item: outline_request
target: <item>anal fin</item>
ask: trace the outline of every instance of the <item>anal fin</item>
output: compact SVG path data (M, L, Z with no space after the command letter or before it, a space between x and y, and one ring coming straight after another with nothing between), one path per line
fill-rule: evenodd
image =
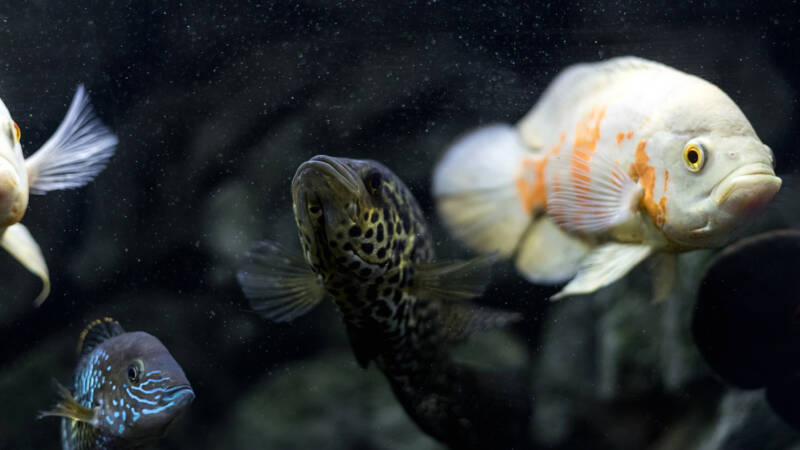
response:
M251 306L263 316L275 322L290 321L308 312L324 298L325 291L318 277L300 255L293 254L275 241L263 241L254 245L246 256L247 260L244 266L237 274L237 278L246 297L250 300Z
M40 248L25 226L20 223L16 223L6 228L0 240L0 245L5 249L27 269L39 277L43 284L42 290L34 302L35 306L40 306L50 293L50 282L48 269Z
M550 299L555 300L571 295L591 293L602 287L606 286L626 275L630 270L650 255L654 249L650 246L638 244L629 244L612 242L604 244L596 248L583 260L576 276L558 293Z
M586 242L561 230L549 217L544 216L537 219L525 235L521 242L516 256L515 265L518 271L528 280L534 283L554 284L564 282L576 274L582 260L591 250L591 246Z

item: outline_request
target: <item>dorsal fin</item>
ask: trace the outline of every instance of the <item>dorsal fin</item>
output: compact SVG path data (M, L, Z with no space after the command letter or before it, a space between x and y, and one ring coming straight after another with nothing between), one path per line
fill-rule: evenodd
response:
M563 124L571 121L567 118L574 112L575 105L608 87L612 83L616 83L628 76L634 76L638 73L645 72L656 74L666 71L679 72L674 69L657 62L631 56L622 56L598 62L574 64L562 70L547 87L531 110L518 122L517 127L523 142L530 147L536 147L545 142L559 142L558 134L564 131Z
M104 341L110 338L124 333L124 330L118 322L111 317L105 317L101 319L97 319L92 322L81 332L76 351L80 357L91 352L96 347Z

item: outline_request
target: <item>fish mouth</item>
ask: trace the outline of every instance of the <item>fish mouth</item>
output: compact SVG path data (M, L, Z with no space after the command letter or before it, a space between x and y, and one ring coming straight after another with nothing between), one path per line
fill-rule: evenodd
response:
M313 157L299 166L293 179L293 188L298 189L302 184L309 183L312 187L321 183L327 184L329 188L338 191L342 188L349 194L353 196L358 196L361 192L361 180L355 172L343 162L341 158L332 157L325 155L318 155Z
M318 155L300 165L297 170L292 182L292 190L296 208L295 213L306 219L309 219L308 209L316 207L323 211L326 221L333 225L352 222L356 221L357 203L363 192L363 184L357 172L346 164L345 159L322 155Z
M773 170L768 164L757 163L740 167L721 180L711 191L711 198L721 210L734 216L747 215L754 215L764 210L768 204L781 187L782 182L780 178L776 176Z
M165 404L169 404L172 403L172 407L176 407L180 408L194 401L195 393L189 384L183 385L175 386L167 390L160 400Z
M193 402L195 395L191 385L183 385L175 386L167 390L162 399L163 405L169 405L168 409L172 410L171 416L168 421L164 424L159 435L161 437L165 436L170 429L174 427L174 425L185 413L189 404Z

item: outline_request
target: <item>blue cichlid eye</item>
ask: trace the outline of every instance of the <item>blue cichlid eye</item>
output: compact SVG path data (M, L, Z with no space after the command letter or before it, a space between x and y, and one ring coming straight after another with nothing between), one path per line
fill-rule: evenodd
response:
M140 368L136 363L132 364L128 367L127 374L128 378L131 383L138 383L140 378L141 370Z

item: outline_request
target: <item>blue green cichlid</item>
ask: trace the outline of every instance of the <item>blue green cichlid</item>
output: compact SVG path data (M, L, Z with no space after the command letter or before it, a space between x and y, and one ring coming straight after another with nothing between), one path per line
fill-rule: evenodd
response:
M117 322L109 317L92 322L81 334L78 345L79 359L72 390L58 386L62 399L52 410L40 413L40 417L62 416L61 431L62 448L66 450L110 449L135 448L162 437L173 422L187 410L195 395L182 369L162 343L156 337L144 332L125 332Z
M275 242L260 242L250 251L248 263L237 277L254 309L273 321L289 321L307 312L326 297L331 298L341 313L355 357L363 368L372 362L383 372L401 405L422 430L444 443L459 448L480 448L492 444L501 445L523 442L531 405L524 388L497 373L478 370L450 360L450 345L475 331L502 326L519 318L517 314L478 308L466 301L483 293L493 257L484 256L468 261L434 261L433 240L419 204L404 183L384 165L374 161L318 156L300 165L292 182L293 209L304 256L294 255Z

